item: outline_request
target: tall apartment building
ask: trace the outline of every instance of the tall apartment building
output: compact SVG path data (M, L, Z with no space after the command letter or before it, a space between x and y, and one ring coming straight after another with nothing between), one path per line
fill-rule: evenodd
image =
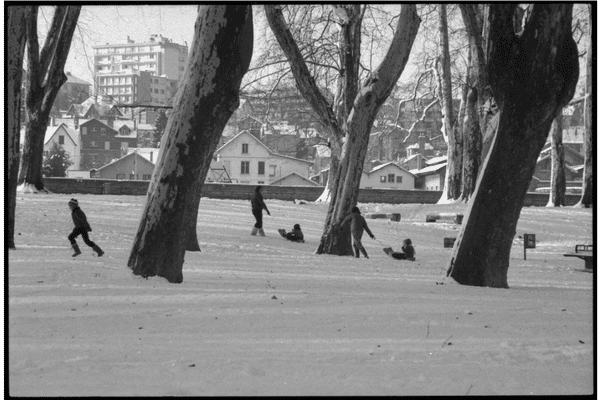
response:
M110 44L93 46L94 56L94 88L96 94L107 95L113 98L115 102L130 104L161 105L172 99L183 76L188 57L188 46L177 44L161 35L153 34L147 42L137 43L128 37L125 44Z

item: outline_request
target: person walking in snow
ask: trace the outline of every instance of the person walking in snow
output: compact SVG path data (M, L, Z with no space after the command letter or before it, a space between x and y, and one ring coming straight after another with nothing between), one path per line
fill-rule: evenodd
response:
M375 239L375 237L370 230L368 226L364 217L362 216L358 207L354 207L351 212L351 214L344 219L340 224L342 227L350 221L351 221L351 225L352 243L354 251L355 257L358 258L360 257L360 251L367 259L369 258L367 253L361 242L362 236L365 230L371 238L371 239Z
M385 248L383 250L384 252L394 259L403 260L415 261L415 250L412 244L412 240L408 238L403 241L402 252L394 252L391 247Z
M299 224L295 224L293 227L292 231L286 233L285 229L278 229L278 231L282 237L283 237L288 240L297 242L304 243L304 237L303 233Z
M75 226L72 232L68 237L74 251L73 258L81 254L81 252L75 239L81 234L83 241L97 253L100 258L104 253L101 248L88 238L88 234L92 229L88 222L85 213L79 208L77 199L72 198L69 202L68 205L72 212L72 219Z
M263 208L269 216L270 213L265 203L261 192L263 188L259 184L255 189L254 193L251 198L251 202L252 212L256 220L256 222L252 230L251 235L256 235L257 231L261 236L265 236L265 233L263 229L263 217L262 212Z

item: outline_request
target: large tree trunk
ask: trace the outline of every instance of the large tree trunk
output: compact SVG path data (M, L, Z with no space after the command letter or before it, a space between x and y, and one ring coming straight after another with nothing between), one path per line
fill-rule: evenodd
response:
M548 207L552 206L557 207L564 206L565 204L566 181L564 167L565 169L564 158L564 148L562 138L562 132L563 128L562 119L562 109L557 115L552 124L550 136L551 136L551 188L549 198Z
M586 57L586 93L584 114L585 116L585 142L584 146L585 152L583 176L582 193L581 201L575 206L588 208L593 206L595 198L593 180L594 170L593 166L594 154L594 142L595 126L594 121L595 115L594 111L593 84L594 69L593 68L593 49L592 24L589 28L588 47ZM592 12L592 6L588 5L590 22L593 17Z
M479 124L478 123L479 119L477 113L478 98L476 87L471 87L468 94L463 132L464 145L463 152L463 158L462 197L463 201L468 202L474 192L477 178L481 164L481 155L482 137Z
M460 197L462 186L461 182L462 178L462 157L463 153L462 144L462 132L458 128L454 114L450 61L448 31L446 5L442 3L439 10L440 22L439 30L440 32L440 47L439 80L440 84L439 94L441 102L442 116L442 134L448 146L447 157L447 168L443 192L439 202L442 203L458 199Z
M73 35L82 6L57 6L45 43L40 53L38 44L37 25L37 7L34 8L27 22L28 39L27 44L27 55L28 59L25 107L25 139L18 182L22 186L22 190L44 190L42 171L43 151L44 139L50 113L55 99L61 87L67 78L64 72L64 68L72 41Z
M10 6L5 9L7 13L6 28L6 59L6 111L7 131L8 201L8 233L5 239L5 246L9 249L15 249L14 234L17 184L20 156L20 131L21 91L24 51L27 35L26 26L27 16L32 11L30 6Z
M447 274L462 284L508 288L507 274L511 248L524 199L540 152L546 140L552 121L573 96L578 76L578 64L577 49L571 35L572 4L548 4L536 3L522 33L516 36L513 28L512 19L516 4L492 3L490 7L488 59L491 86L500 110L498 130L477 183L476 192L470 203L450 260Z
M134 274L145 277L158 275L173 283L181 283L183 279L182 268L191 230L195 231L198 208L203 184L213 154L226 123L239 104L239 90L242 79L248 69L252 55L253 35L251 6L231 5L201 6L196 20L194 40L184 78L175 98L173 112L168 121L157 162L148 191L146 202L128 263Z

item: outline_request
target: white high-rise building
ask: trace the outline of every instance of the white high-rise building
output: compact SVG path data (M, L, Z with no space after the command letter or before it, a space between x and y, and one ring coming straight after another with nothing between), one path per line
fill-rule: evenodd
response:
M137 43L128 37L126 43L93 46L94 56L94 89L96 94L109 96L117 103L149 105L161 105L167 103L174 95L183 76L188 57L188 46L174 43L169 39L157 34L151 36L148 42Z

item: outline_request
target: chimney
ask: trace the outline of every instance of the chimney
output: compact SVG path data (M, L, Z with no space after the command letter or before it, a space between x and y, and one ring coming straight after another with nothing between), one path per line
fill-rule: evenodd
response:
M421 133L418 138L418 142L419 152L423 157L425 150L425 136Z
M150 154L150 161L153 162L153 151L151 151Z
M55 116L51 116L51 126L56 126L56 118Z
M79 127L79 120L78 116L75 116L74 119L74 129L78 129Z

